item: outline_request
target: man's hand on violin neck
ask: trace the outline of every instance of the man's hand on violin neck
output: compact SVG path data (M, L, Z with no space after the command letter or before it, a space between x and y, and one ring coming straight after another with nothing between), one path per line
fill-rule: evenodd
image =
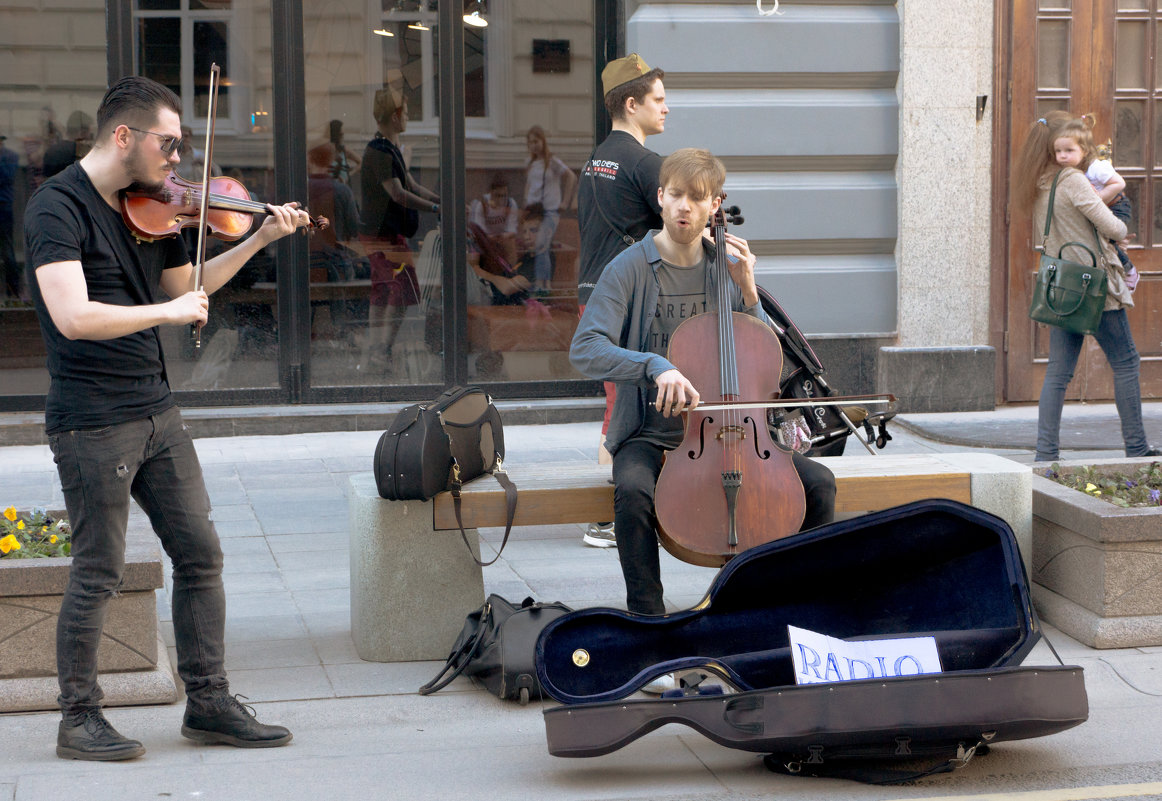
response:
M298 228L311 226L311 216L304 210L300 208L297 201L282 205L267 204L269 215L264 221L260 231L266 234L268 243L276 240L296 231Z
M208 308L209 304L207 293L203 290L185 292L165 305L169 307L172 316L171 323L176 325L197 323L204 324L208 318Z
M664 417L671 417L676 416L684 411L693 411L700 401L700 395L687 378L675 368L662 373L657 377L656 382L658 389L655 409L662 413Z

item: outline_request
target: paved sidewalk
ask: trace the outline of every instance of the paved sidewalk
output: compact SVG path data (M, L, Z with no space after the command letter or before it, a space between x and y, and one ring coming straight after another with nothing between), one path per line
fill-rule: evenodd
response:
M562 760L547 754L540 706L502 702L462 678L435 696L419 697L415 689L438 670L435 662L384 664L361 662L351 645L346 489L349 474L369 471L378 431L197 439L226 557L227 662L233 690L249 697L263 720L289 725L296 738L287 748L254 751L194 745L178 734L183 705L109 710L109 718L124 733L142 740L149 752L141 759L117 765L57 760L53 748L58 716L54 713L0 715L0 801L130 801L161 798L244 799L641 799L879 799L945 797L974 793L1138 783L1142 786L1084 798L1162 797L1162 756L1162 647L1095 652L1050 629L1049 634L1064 660L1085 666L1091 705L1090 722L1054 737L1003 745L959 773L896 789L777 776L764 769L758 755L722 747L684 727L668 726L605 758ZM615 550L584 547L580 525L518 528L499 562L484 570L485 589L515 599L528 595L578 606L623 605L624 590ZM0 504L57 508L64 504L46 445L0 447ZM509 463L595 459L599 423L506 427ZM913 415L892 423L888 453L971 450L930 439L965 415ZM662 552L667 607L684 608L700 600L715 572L678 562ZM1084 417L1086 430L1107 430L1104 442L1121 443L1113 406L1068 407L1066 423ZM1027 407L988 413L987 425L1029 425ZM997 447L1018 441L1011 433L982 447L1023 463L1032 462L1032 451ZM157 602L172 658L168 587ZM1118 455L1120 450L1063 451L1063 458ZM1030 662L1050 664L1053 656L1040 644ZM1162 442L1157 416L1148 416L1152 443ZM500 530L484 530L485 550L499 542ZM863 451L849 439L848 454Z

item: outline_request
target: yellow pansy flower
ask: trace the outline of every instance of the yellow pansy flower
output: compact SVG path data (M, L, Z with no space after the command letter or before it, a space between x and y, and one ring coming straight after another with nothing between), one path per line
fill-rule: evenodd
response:
M1093 493L1093 491L1097 489L1096 485L1092 483L1087 483L1085 490L1088 493Z
M21 545L14 535L10 534L0 539L0 553L6 554L12 551L21 549Z
M17 530L24 530L26 526L25 527L25 522L22 520L18 520L16 526Z
M57 543L58 539L57 535L54 534L49 537L49 541L51 545Z
M16 521L17 517L17 513L14 507L11 506L4 510L4 517L10 521Z

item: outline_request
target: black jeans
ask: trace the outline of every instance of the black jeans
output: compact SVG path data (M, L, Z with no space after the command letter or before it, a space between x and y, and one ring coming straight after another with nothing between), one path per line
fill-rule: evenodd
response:
M120 588L124 571L126 534L131 496L145 511L173 565L173 621L179 673L184 682L190 706L203 710L211 694L228 689L224 665L225 599L222 578L223 557L218 537L210 518L210 504L197 454L176 407L151 417L97 429L60 432L49 436L73 533L72 564L57 626L57 666L61 693L58 702L66 719L75 720L104 698L97 680L97 653L109 600Z
M618 552L627 592L627 608L632 612L654 615L665 614L654 508L654 490L662 466L664 450L657 445L640 440L630 440L620 446L613 458L613 479L615 487L615 528ZM795 453L792 460L805 489L806 512L801 531L816 527L834 520L835 478L829 469L815 461Z

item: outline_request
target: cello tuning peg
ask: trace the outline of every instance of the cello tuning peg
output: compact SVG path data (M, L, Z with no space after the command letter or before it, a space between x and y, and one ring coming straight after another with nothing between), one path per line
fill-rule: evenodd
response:
M736 215L740 214L741 210L739 206L735 205L732 205L725 210L728 215L736 216Z
M743 224L745 220L744 216L738 215L732 216L732 224L736 226Z

